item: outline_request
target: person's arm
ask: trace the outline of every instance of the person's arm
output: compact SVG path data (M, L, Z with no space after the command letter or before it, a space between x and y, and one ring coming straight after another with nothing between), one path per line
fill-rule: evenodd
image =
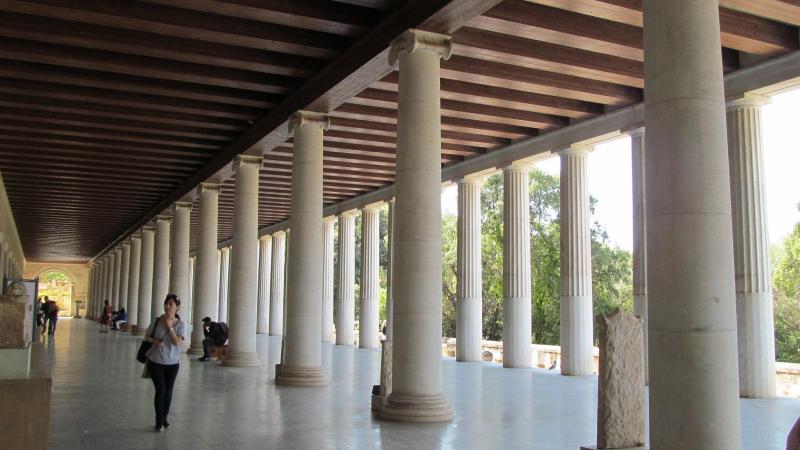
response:
M176 319L172 319L172 323L168 323L167 318L165 317L161 319L164 323L168 330L168 334L167 338L175 345L179 345L182 338L177 335L175 328L181 323Z
M155 345L160 345L162 341L150 335L154 333L155 328L158 324L161 319L159 318L148 327L145 333L144 340L152 343Z

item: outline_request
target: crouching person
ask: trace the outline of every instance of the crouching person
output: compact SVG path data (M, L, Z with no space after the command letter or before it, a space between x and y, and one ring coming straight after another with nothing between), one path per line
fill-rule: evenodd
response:
M222 322L213 322L210 317L204 317L202 321L203 323L203 332L205 337L203 341L203 345L204 355L198 359L201 361L210 361L211 347L223 347L228 339L228 328L226 323Z

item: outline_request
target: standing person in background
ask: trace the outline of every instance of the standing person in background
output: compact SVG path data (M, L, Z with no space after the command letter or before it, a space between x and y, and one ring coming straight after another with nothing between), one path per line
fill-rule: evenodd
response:
M49 306L47 309L49 327L48 328L48 336L54 336L58 319L59 308L56 302L52 300L48 302Z
M111 318L112 308L109 303L109 299L104 301L104 306L100 321L101 328L100 333L108 333Z
M44 327L44 312L43 310L45 303L44 299L40 296L35 306L35 310L37 325L40 327Z
M147 364L155 390L154 404L155 410L155 431L159 432L170 427L168 417L174 384L178 373L181 351L179 344L185 339L185 326L177 313L180 306L180 298L174 294L167 294L164 303L164 309L165 313L150 324L146 331L144 339L153 344L147 355Z
M47 323L49 319L49 309L51 305L47 296L45 296L42 304L40 312L42 316L42 325L41 323L42 329L41 334L44 335L47 329Z

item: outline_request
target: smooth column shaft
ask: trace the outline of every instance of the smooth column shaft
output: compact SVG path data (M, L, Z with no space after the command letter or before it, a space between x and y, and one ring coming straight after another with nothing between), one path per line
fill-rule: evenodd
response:
M645 144L644 130L631 133L632 159L632 183L633 203L632 275L633 309L634 315L643 320L643 332L645 383L649 384L648 355L647 289L646 276L647 272L646 249L646 240L645 166Z
M118 311L120 306L121 281L122 263L122 248L118 247L113 251L114 265L114 269L112 277L112 306L114 311Z
M105 289L106 298L103 300L109 300L110 305L114 308L113 296L114 288L114 275L115 255L115 251L111 250L107 256L107 267L105 277L106 275L106 291Z
M129 272L128 283L128 307L127 311L128 315L128 324L132 333L138 325L139 286L141 257L141 237L135 236L131 239L130 256Z
M393 42L390 58L399 60L396 179L396 248L394 278L394 318L392 364L393 389L380 415L386 419L404 421L444 421L452 419L452 411L442 390L441 373L442 301L441 150L440 59L450 55L449 37L410 29Z
M589 204L588 175L588 162L590 147L574 147L560 152L561 164L560 189L560 316L561 374L566 375L591 375L593 371L593 331L592 286L591 223L591 214Z
M154 252L153 277L153 283L151 303L151 319L154 320L163 313L163 303L169 289L169 275L170 271L169 264L170 240L171 228L170 230L171 217L165 216L159 216L156 221L156 228Z
M774 324L769 255L769 242L766 212L766 201L761 126L761 108L767 99L757 96L748 96L730 104L727 110L728 147L730 167L734 249L740 397L768 398L776 396Z
M219 272L218 267L217 237L218 233L218 200L220 192L220 185L216 184L204 183L197 189L199 202L198 211L198 226L195 275L193 299L194 315L194 325L192 332L189 353L194 354L201 354L203 350L202 342L204 338L202 326L202 318L207 317L218 320L218 285Z
M147 226L142 229L142 244L139 283L138 320L137 327L134 331L135 334L141 334L149 324L151 318L153 283L154 253L154 244L155 236L154 227Z
M130 265L130 243L126 242L122 246L120 277L120 285L119 304L120 308L125 308L126 312L130 310L128 303L128 285Z
M336 217L330 217L323 220L323 268L322 301L321 334L322 342L334 343L335 339L333 306L334 298L334 229Z
M260 366L260 360L256 351L256 333L258 278L258 215L259 171L262 160L260 157L238 156L235 162L237 167L234 202L234 221L233 244L230 267L229 332L229 351L222 364L227 366Z
M718 1L675 0L667 1L644 0L646 154L647 264L650 381L649 400L651 449L718 449L735 450L740 448L740 427L733 247L730 191Z
M339 276L336 325L336 345L354 345L355 283L355 213L344 213L339 218Z
M177 295L181 301L182 318L187 322L187 333L191 333L192 325L190 319L192 308L189 290L189 257L191 202L178 202L173 205L173 233L171 244L171 266L169 276L169 292ZM184 343L188 345L189 341Z
M270 293L271 279L272 243L272 236L262 236L259 240L259 264L258 287L258 303L257 334L269 334Z
M527 368L532 366L531 284L529 199L528 188L529 181L528 166L511 166L504 168L504 202L503 207L504 219L503 226L504 230L503 261L504 300L503 357L503 366L510 368Z
M482 277L481 254L481 213L480 196L481 184L479 180L467 179L458 181L457 265L456 310L456 357L457 361L474 362L481 361L482 353L481 349L482 329Z
M379 348L378 324L379 320L379 249L379 222L380 207L373 206L366 208L362 211L362 246L360 296L359 343L359 348Z

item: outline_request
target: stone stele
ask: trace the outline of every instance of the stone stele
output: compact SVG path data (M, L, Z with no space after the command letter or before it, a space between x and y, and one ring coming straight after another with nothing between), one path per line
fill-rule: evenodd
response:
M617 309L607 316L597 316L600 345L600 359L598 384L597 449L619 449L642 448L646 439L644 359L643 354L643 320Z
M9 286L8 295L0 296L0 349L25 349L30 345L32 332L32 306L28 301L27 292L23 283L15 282Z

